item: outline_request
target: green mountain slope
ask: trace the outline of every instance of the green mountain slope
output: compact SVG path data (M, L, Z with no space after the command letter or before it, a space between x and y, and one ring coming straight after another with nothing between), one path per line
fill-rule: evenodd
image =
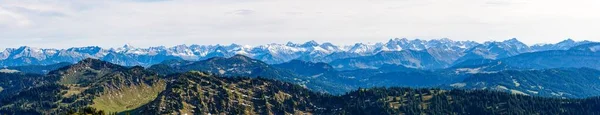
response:
M541 114L600 114L600 98L572 99L547 98L502 92L478 90L446 90L436 89L386 88L376 88L360 89L340 95L333 95L315 92L296 84L271 79L243 77L222 77L201 72L191 72L177 73L164 76L140 67L134 67L128 68L93 59L87 59L76 64L59 69L43 77L37 76L22 77L37 82L25 82L21 84L33 83L37 85L21 88L12 88L2 85L3 90L14 90L14 94L8 94L0 99L0 114L63 114L96 113L147 114L314 114L352 115L375 114L381 115L394 114ZM501 73L497 75L483 75L471 79L491 79L496 81L505 81L503 75L551 75L551 77L537 76L521 78L543 78L549 82L555 80L582 82L581 87L590 87L595 78L580 79L575 77L566 79L556 77L581 72L600 76L593 69L531 70L531 72ZM533 85L523 80L514 78L523 87ZM9 77L11 81L27 74L12 74L18 77Z
M595 114L599 113L600 102L599 98L581 99L560 99L535 97L498 92L477 90L473 91L428 89L392 88L382 88L362 89L339 96L335 96L311 92L299 86L273 80L250 78L224 78L197 72L190 72L171 76L175 79L153 102L129 113L133 114L379 114L383 115L388 114Z
M235 56L228 58L217 57L195 62L187 61L176 61L178 60L167 61L147 68L152 71L156 71L164 75L193 71L197 71L208 72L215 75L227 77L236 77L240 76L251 77L258 77L278 80L298 84L314 91L341 94L355 88L343 83L335 81L340 79L330 78L331 79L320 77L317 75L311 75L295 72L275 66L267 64L261 61L257 60L241 55L235 55Z
M134 109L153 100L166 86L165 82L154 72L148 71L141 67L136 67L128 68L95 59L85 59L76 64L71 65L51 72L40 80L48 82L39 82L37 87L22 90L18 93L11 95L5 97L0 104L0 111L4 111L13 112L19 110L25 110L37 114L43 114L62 113L70 110L88 106L95 107L103 110L107 112L120 112Z

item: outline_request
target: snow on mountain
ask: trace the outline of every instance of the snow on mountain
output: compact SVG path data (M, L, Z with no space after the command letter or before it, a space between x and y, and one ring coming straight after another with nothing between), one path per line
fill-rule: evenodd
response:
M381 44L369 44L357 43L349 49L348 52L352 53L361 54L374 54L377 48L380 47Z
M531 46L532 49L536 51L540 51L555 50L567 50L573 47L585 44L592 43L591 41L582 41L578 42L571 39L566 39L568 40L565 40L555 44L538 44Z
M0 60L3 60L8 58L10 54L10 52L5 51L1 51L3 52L0 52Z
M500 42L494 41L490 42L486 42L482 44L477 45L465 51L463 56L455 61L454 64L459 63L470 60L481 59L497 59L509 57L517 55L522 53L533 52L532 48L514 38L512 39L507 40Z
M145 48L140 48L127 44L121 47L106 49L97 46L83 47L78 47L66 49L50 49L34 48L25 46L17 48L8 48L4 51L0 52L0 66L37 65L41 65L52 64L62 62L76 62L82 59L89 58L103 59L128 66L138 65L147 66L171 59L180 59L193 61L202 60L214 57L229 57L240 54L272 64L286 62L297 59L299 60L317 62L329 62L334 60L362 56L371 56L383 51L401 51L406 50L427 51L437 58L449 58L442 61L447 62L461 59L456 58L466 56L466 59L479 58L497 58L515 55L526 52L559 49L566 49L589 41L579 42L568 40L555 44L528 46L515 39L508 40L501 42L488 42L481 44L471 41L455 41L445 38L441 39L425 40L416 39L412 40L404 38L395 38L383 43L358 43L351 45L335 45L331 43L319 43L315 41L309 41L305 43L297 43L289 42L285 44L270 44L254 46L233 44L227 45L179 45L171 47L162 46Z
M432 48L448 50L457 51L462 51L467 49L468 48L478 45L478 43L471 41L453 41L447 38L430 40L422 40L418 39L414 40L409 40L405 38L399 39L400 38L396 38L388 41L381 49L381 51L400 51L404 49L417 50L424 50Z
M165 51L167 54L168 55L176 56L177 57L181 57L182 59L189 60L195 60L199 58L199 57L191 48L186 45L179 45L169 48Z
M597 43L590 43L576 46L569 49L570 50L578 50L583 51L598 52L600 51L600 43L596 42Z
M23 47L15 48L7 48L4 52L2 58L7 59L16 59L24 57L31 58L39 60L43 60L47 58L48 55L53 55L57 53L57 50L55 49L45 49L22 46Z
M594 47L590 47L590 51L595 52L596 52L600 51L600 46L592 46Z

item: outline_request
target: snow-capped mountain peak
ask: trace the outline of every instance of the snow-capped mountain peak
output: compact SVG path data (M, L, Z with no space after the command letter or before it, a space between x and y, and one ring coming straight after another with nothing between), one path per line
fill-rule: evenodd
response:
M454 41L447 38L427 40L416 39L410 40L406 38L393 38L384 43L358 43L351 45L335 45L331 43L324 43L320 44L315 41L310 41L300 44L289 42L285 44L278 44L274 43L270 44L254 46L233 44L227 45L179 45L171 47L162 46L145 48L138 48L128 44L121 47L106 49L97 46L83 47L77 47L65 49L45 49L28 47L8 48L4 51L0 52L0 66L8 66L38 64L49 64L61 62L75 62L81 59L88 58L104 59L110 61L116 61L120 64L129 66L137 64L147 66L161 62L170 59L199 60L206 59L213 57L229 57L239 54L248 56L269 63L281 63L296 59L310 61L325 62L355 56L369 56L384 51L421 50L435 51L436 55L442 56L445 53L449 53L455 56L460 56L471 51L478 55L485 54L490 54L494 57L503 57L499 54L506 54L506 56L515 55L520 53L533 51L570 48L575 45L589 42L590 41L577 42L570 39L564 41L556 44L543 45L538 45L530 47L515 39L506 40L501 42L488 42L481 44L471 41Z
M137 48L129 44L126 44L121 47L124 49L134 49Z
M313 40L312 40L310 41L309 41L301 45L303 47L314 47L319 45L318 42L317 42Z

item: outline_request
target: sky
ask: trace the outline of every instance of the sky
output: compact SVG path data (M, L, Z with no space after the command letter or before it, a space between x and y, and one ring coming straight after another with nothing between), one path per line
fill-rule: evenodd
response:
M427 39L449 38L454 40L489 41L500 41L512 38L516 38L528 44L545 43L554 43L567 39L600 41L600 12L600 0L400 0L0 0L0 49L25 46L49 48L62 48L86 46L119 47L128 44L138 47L163 46L172 46L182 44L238 44L255 45L292 42L301 43L311 40L319 42L331 42L335 44L345 44L377 42L384 42L392 38Z

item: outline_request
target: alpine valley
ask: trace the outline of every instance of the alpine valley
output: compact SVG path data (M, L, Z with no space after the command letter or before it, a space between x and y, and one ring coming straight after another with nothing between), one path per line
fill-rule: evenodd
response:
M209 114L267 114L271 115L292 114L360 115L367 114L519 114L600 114L600 48L600 43L592 41L576 41L569 39L553 44L527 45L515 39L479 43L471 41L454 41L449 39L413 40L396 38L383 43L366 44L360 43L344 46L312 41L304 43L270 44L257 46L239 45L181 45L170 47L139 48L128 45L119 48L79 47L64 49L48 49L28 47L9 48L0 53L0 86L0 114L22 115L27 114Z

